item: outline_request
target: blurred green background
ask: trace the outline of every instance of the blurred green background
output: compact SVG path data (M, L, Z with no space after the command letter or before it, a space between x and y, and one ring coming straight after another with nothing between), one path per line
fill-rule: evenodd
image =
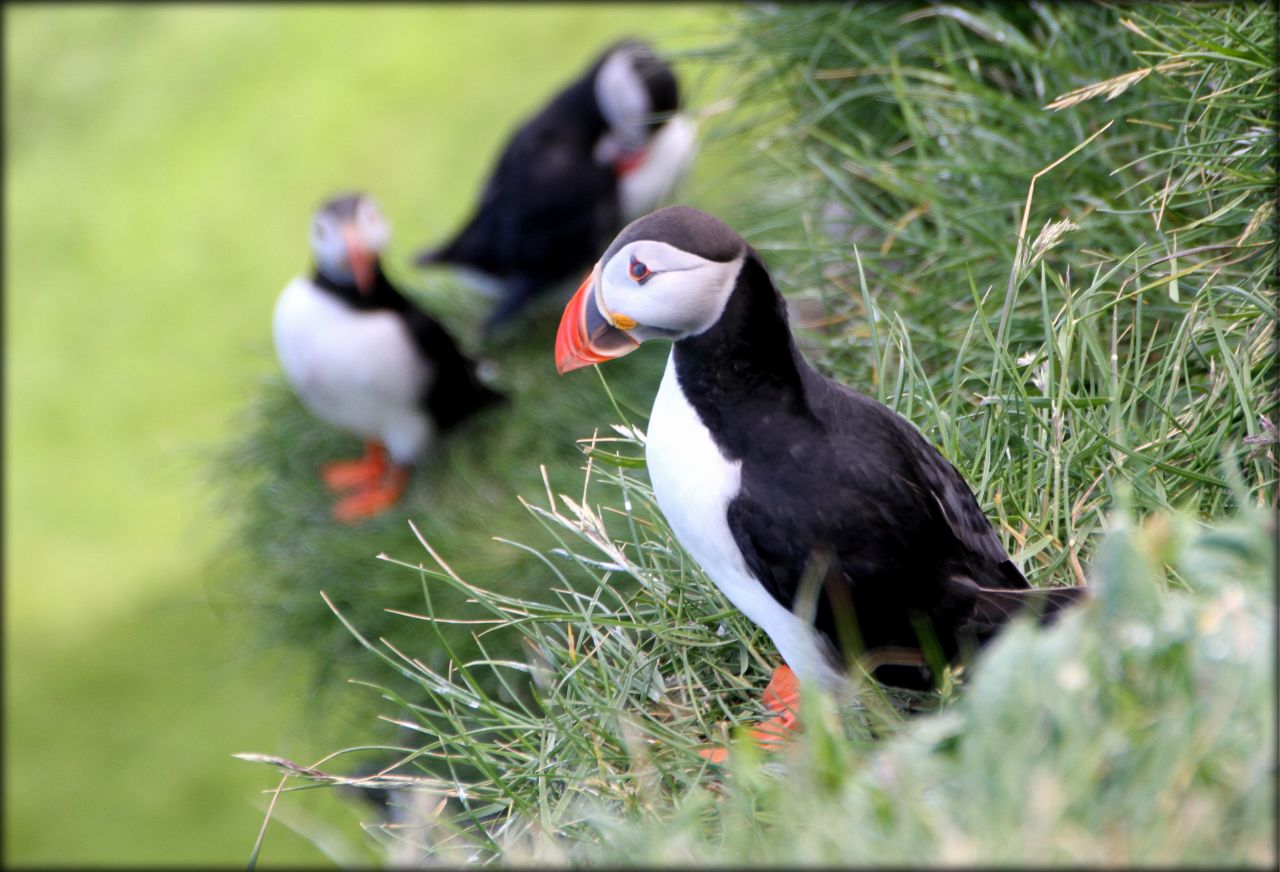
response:
M366 726L342 713L340 689L324 719L306 705L306 667L292 651L245 655L235 617L209 578L225 533L208 491L209 458L225 443L247 396L275 365L270 351L269 314L282 284L307 266L305 223L316 202L333 190L357 187L374 193L394 226L389 259L398 271L414 248L442 238L462 220L499 148L515 125L619 35L645 35L665 50L696 46L715 34L720 14L714 7L674 5L182 6L8 6L4 6L6 140L5 195L5 860L7 864L239 864L248 859L274 778L268 770L230 758L237 751L276 753L310 762ZM259 862L266 866L375 860L364 843L311 838L326 821L343 821L348 832L362 815L327 792L290 801L274 818Z

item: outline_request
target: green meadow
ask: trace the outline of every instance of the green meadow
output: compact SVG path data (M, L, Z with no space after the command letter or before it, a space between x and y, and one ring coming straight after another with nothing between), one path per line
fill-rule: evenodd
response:
M309 702L321 649L265 644L243 587L227 586L229 515L216 458L241 435L245 409L275 374L269 327L274 298L289 278L307 267L305 228L312 206L334 190L360 188L377 196L394 229L388 269L400 276L413 249L440 239L461 221L511 127L617 37L637 33L678 49L718 26L713 10L670 5L144 6L7 4L4 11L6 136L5 199L5 862L11 864L241 864L250 856L274 775L230 756L245 750L316 758L366 729L364 717L346 713L344 688L329 691L323 713ZM326 792L297 798L275 820L258 862L269 867L373 858L354 830L359 812ZM484 307L452 289L452 311L478 316Z

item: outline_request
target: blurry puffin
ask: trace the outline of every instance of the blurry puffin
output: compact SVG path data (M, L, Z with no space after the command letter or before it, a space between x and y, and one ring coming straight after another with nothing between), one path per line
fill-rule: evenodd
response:
M633 222L613 241L564 311L556 342L556 365L560 373L625 355L647 339L668 338L674 342L648 425L646 457L654 493L677 538L732 603L768 633L791 670L779 666L765 698L783 726L794 725L795 679L839 687L848 658L866 653L865 665L879 681L900 687L928 689L938 677L931 669L990 638L1010 616L1026 607L1046 617L1085 594L1084 588L1032 589L1007 554L963 477L911 424L885 406L815 371L800 354L789 329L785 305L759 255L729 226L698 210L674 205Z
M443 327L395 289L382 271L378 255L388 241L389 230L373 199L352 193L327 200L314 214L309 237L315 261L312 276L293 278L280 295L273 314L274 346L288 382L309 411L321 420L366 439L366 453L363 459L329 464L322 472L329 489L346 495L333 507L334 518L349 523L392 507L407 484L410 466L423 455L435 437L470 415L504 398L477 380L474 362L462 354Z
M476 271L499 285L500 299L486 321L484 333L489 334L541 293L578 274L626 222L655 208L684 174L693 156L694 123L678 112L679 98L675 73L643 42L624 40L606 50L583 76L566 87L512 135L486 184L473 216L449 243L417 255L417 265L448 264Z

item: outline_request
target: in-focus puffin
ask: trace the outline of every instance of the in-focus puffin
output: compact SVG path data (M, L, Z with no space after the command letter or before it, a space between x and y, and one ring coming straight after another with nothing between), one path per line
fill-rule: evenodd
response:
M778 711L794 699L794 679L839 687L849 658L860 655L878 681L917 690L933 686L936 667L990 638L1011 615L1026 607L1047 616L1082 596L1084 588L1031 589L1008 555L963 477L915 427L891 409L815 371L800 354L789 329L786 308L761 258L738 233L717 219L691 208L674 205L634 221L613 241L564 311L556 341L556 365L560 373L625 355L647 339L666 338L674 342L648 425L646 459L656 499L679 541L732 603L769 634L794 674L780 666L765 702Z
M334 518L348 523L386 510L396 503L408 480L410 468L424 454L438 434L504 397L478 381L474 362L463 354L442 326L394 288L381 269L379 254L388 241L389 229L373 199L361 194L344 194L328 200L314 213L310 234L315 267L310 277L298 276L284 288L275 307L273 321L274 345L287 380L308 410L323 421L367 440L363 459L329 464L322 472L329 489L344 496L333 507Z
M678 82L672 70L643 42L625 39L606 50L580 78L568 85L512 135L485 186L473 216L448 243L417 255L416 264L449 264L477 272L499 286L499 298L484 328L488 335L538 295L579 274L626 222L655 208L685 173L694 152L694 122L679 112Z

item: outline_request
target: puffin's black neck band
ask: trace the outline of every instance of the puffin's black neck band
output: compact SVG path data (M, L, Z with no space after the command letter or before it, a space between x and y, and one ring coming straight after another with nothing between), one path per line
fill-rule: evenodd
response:
M811 417L807 407L802 372L808 368L791 335L784 302L755 251L749 248L734 288L718 321L704 333L681 340L674 345L676 371L681 390L722 446L735 455L740 455L733 444L754 428L742 426L770 410L781 410L800 417Z
M375 266L375 280L373 288L367 293L362 293L352 281L340 282L333 280L317 268L313 268L312 281L316 286L337 297L354 308L362 310L388 309L398 311L405 308L405 299L391 284L378 262Z

